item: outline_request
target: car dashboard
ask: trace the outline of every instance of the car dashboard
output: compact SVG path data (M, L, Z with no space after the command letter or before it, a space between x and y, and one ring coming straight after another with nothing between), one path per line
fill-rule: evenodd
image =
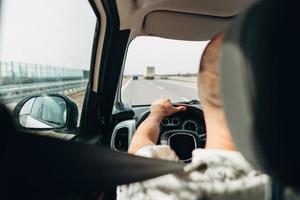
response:
M187 111L181 112L176 113L170 116L163 118L162 122L160 125L160 132L159 137L171 131L184 132L189 131L195 133L199 140L201 144L197 147L204 148L206 140L206 129L205 124L204 117L201 105L197 104L193 105L189 105ZM149 106L142 106L140 107L133 107L134 115L133 119L128 119L120 122L116 124L113 130L111 138L111 148L116 151L121 152L127 152L129 146L132 138L139 125L146 119L149 114ZM160 140L158 140L157 145L161 144Z

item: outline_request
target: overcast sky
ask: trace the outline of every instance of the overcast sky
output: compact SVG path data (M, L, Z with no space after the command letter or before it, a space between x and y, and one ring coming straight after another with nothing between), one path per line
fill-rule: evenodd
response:
M17 61L64 66L74 68L83 68L88 69L90 62L92 44L96 20L87 0L3 0L2 31L0 57L1 61ZM208 42L198 42L180 41L151 37L140 37L133 40L128 49L128 55L126 61L125 74L142 74L147 66L155 66L158 74L197 73L201 55L204 48Z
M2 37L1 46L2 44L1 60L12 61L21 61L34 63L49 64L72 67L76 68L80 67L88 68L91 55L91 51L95 27L96 18L87 0L5 0L3 3Z
M200 59L203 51L207 44L206 40L203 42L199 42L183 41L166 39L155 37L138 37L131 42L129 46L126 60L125 65L125 74L142 74L145 70L146 66L155 66L155 72L158 74L166 74L189 73L197 73L198 71Z

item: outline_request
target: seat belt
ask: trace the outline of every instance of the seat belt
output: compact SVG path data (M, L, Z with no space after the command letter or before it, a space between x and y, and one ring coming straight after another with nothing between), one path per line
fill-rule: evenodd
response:
M66 195L79 195L89 194L106 190L119 185L140 181L170 173L179 172L183 171L184 163L176 162L140 157L123 153L116 152L104 147L99 147L55 139L27 133L21 133L15 134L11 133L11 138L8 142L5 160L5 169L4 173L6 177L5 183L7 187L7 191L15 195L14 198L21 197L57 196Z
M5 196L7 195L11 200L19 197L24 198L47 196L59 196L88 195L92 193L97 193L114 187L118 185L140 181L170 173L179 172L183 170L184 164L177 162L146 158L113 151L108 148L95 146L56 139L28 133L17 132L14 128L10 113L1 103L0 106L0 150L1 156L0 169L1 193Z

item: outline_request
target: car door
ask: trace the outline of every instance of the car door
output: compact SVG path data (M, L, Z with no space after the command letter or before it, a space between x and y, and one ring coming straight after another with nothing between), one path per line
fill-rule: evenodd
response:
M68 0L58 1L39 1L33 0L23 1L14 0L10 1L2 1L1 36L0 79L0 101L12 110L19 111L14 113L20 129L29 132L37 131L41 134L68 140L79 134L80 120L86 92L91 74L91 66L94 64L91 58L92 56L95 33L100 31L99 25L100 19L91 5L92 2L78 0L72 1ZM72 115L69 114L68 103L74 104ZM74 122L72 126L72 132L67 124L71 118Z
M36 0L31 0L24 2L14 1L3 1L2 8L4 12L2 19L3 24L1 45L2 49L1 58L1 78L0 97L2 102L12 110L14 110L14 117L20 131L32 132L62 139L78 141L85 143L104 143L111 130L111 116L113 104L128 38L130 30L120 30L118 13L115 2L107 1L74 1L70 0L41 2ZM60 118L60 123L56 120Z

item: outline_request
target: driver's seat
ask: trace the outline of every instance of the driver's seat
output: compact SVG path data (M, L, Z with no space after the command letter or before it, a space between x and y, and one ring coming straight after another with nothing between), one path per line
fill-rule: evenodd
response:
M298 26L299 22L298 7L293 1L280 0L276 1L261 1L257 3L235 21L226 33L222 51L221 72L223 101L228 124L233 135L234 142L246 158L255 166L273 177L273 199L283 199L286 192L281 185L296 190L300 190L300 165L299 150L300 146L299 121L300 108L298 104L300 100L299 92L299 77L298 68L299 62L300 32Z

